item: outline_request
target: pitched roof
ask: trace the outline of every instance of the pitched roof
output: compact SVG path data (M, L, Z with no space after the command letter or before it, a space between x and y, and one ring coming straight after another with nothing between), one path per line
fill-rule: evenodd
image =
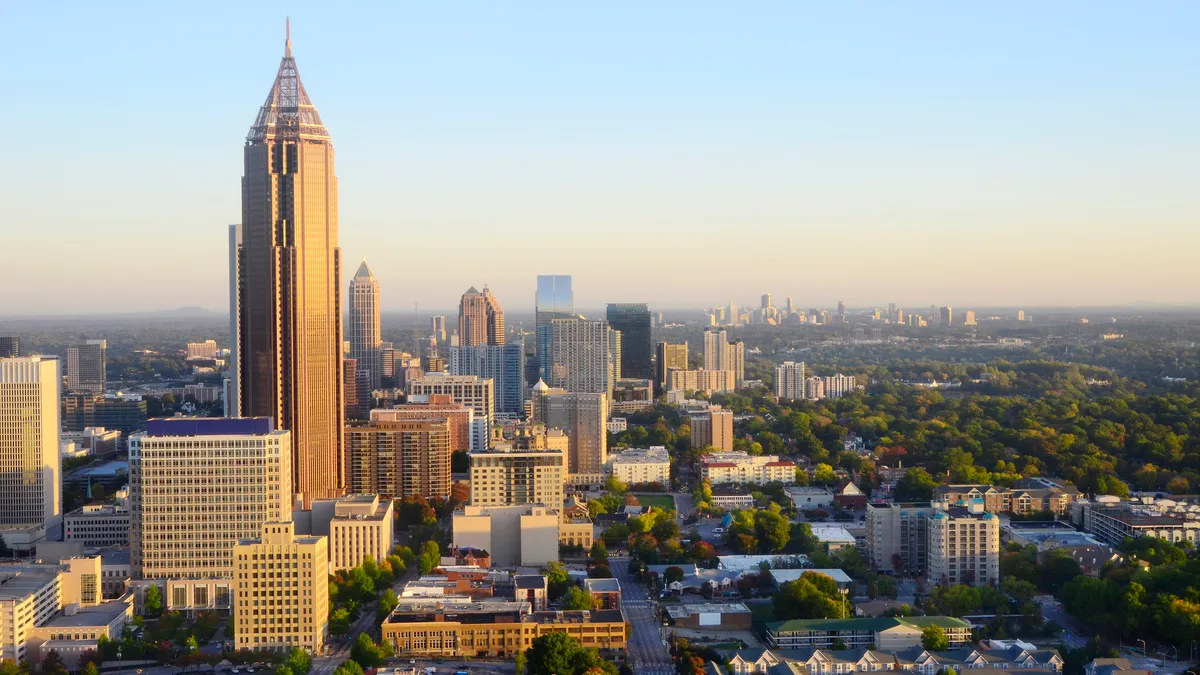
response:
M367 279L374 278L372 273L367 264L366 258L364 257L354 277L356 279Z
M292 51L289 22L285 51L272 87L253 124L247 137L251 141L261 141L271 137L305 138L315 140L329 140L329 134L301 81Z

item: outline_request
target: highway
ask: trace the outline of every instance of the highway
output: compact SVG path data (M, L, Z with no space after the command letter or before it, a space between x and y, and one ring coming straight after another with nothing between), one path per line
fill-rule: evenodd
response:
M661 621L655 612L655 604L647 595L644 588L629 573L629 556L609 555L610 570L621 585L621 602L626 621L632 626L627 651L629 664L637 675L674 675L675 669L663 636Z

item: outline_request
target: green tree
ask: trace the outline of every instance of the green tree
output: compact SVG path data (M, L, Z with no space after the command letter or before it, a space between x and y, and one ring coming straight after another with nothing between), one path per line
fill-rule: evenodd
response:
M571 675L598 674L617 675L616 665L601 659L596 651L582 648L576 640L563 632L552 632L534 639L530 648L526 652L526 675Z
M820 485L827 485L836 481L836 476L832 466L825 463L818 463L814 469L813 482Z
M156 616L160 614L162 610L162 601L161 592L157 585L150 585L145 594L143 603L146 613L151 616Z
M419 564L419 570L422 575L426 575L440 564L441 555L440 548L437 541L426 541L422 546Z
M895 491L895 501L927 501L931 499L937 484L927 470L919 467L914 467L909 469L897 483Z
M385 641L378 645L365 633L360 633L356 638L351 650L351 659L366 669L374 668L380 665L392 655L391 643Z
M350 627L350 615L347 609L343 607L333 608L329 615L330 631L333 635L340 636L344 636L348 634Z
M294 675L293 671L287 664L281 664L276 667L274 671L274 675Z
M377 619L381 621L391 614L398 604L398 599L393 589L389 588L380 596L378 603L376 613Z
M198 650L199 646L198 642L195 636L189 636L185 642L185 647L188 653L193 653Z
M572 586L564 595L562 599L562 608L566 610L590 610L595 609L595 605L594 600L590 593L577 586Z
M772 601L775 618L781 620L820 618L836 618L842 615L842 598L831 578L824 577L834 584L832 594L822 589L823 584L819 578L825 575L805 574L799 579L783 583L774 595Z
M84 666L81 671L81 675L99 675L99 671L95 663L96 662L88 661Z
M526 675L527 659L524 651L521 651L516 654L514 661L514 675Z
M760 550L767 553L775 553L784 551L790 539L791 533L791 525L786 516L782 515L781 510L778 504L772 503L768 509L759 510L754 513L754 534L759 543Z
M293 648L288 652L285 663L290 669L293 675L308 675L312 666L312 658L310 654L304 650L297 648Z
M933 651L941 651L947 649L949 646L948 638L944 630L941 626L934 624L930 624L923 629L921 639L922 645L925 649Z
M603 539L596 539L591 548L589 554L589 558L592 563L596 565L602 564L606 564L608 559L608 552Z
M547 577L548 589L548 593L551 600L556 600L564 595L571 586L571 582L567 568L560 561L551 561L544 567L542 571Z

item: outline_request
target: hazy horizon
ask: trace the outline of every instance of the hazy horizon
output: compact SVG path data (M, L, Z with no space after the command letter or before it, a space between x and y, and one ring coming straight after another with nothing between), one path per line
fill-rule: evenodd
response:
M384 312L452 306L467 287L489 285L506 310L531 310L536 274L572 274L577 308L632 301L678 310L729 303L755 307L764 291L802 308L848 306L1115 307L1144 302L1200 306L1200 268L1191 261L1200 244L1199 90L1193 85L1200 45L1194 38L1200 5L1184 2L923 6L676 3L557 7L529 4L357 8L308 2L244 5L217 1L198 11L180 6L0 5L0 68L7 160L0 169L0 223L9 253L0 269L0 316L63 316L170 310L190 306L226 311L226 226L241 219L242 142L283 55L284 17L289 14L299 74L331 133L337 154L344 289L364 254L380 281Z

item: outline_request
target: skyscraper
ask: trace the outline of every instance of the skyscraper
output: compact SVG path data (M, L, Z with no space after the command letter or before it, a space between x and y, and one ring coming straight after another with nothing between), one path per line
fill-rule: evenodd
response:
M239 326L241 310L240 281L240 272L242 252L242 228L240 224L230 224L228 231L229 316L230 350L228 362L229 371L224 384L224 413L226 417L241 417L240 379L240 337Z
M515 343L498 345L452 346L449 350L449 371L451 375L470 375L493 379L495 390L495 404L497 412L521 413L523 409L525 386L525 369L524 344L523 340Z
M576 318L553 319L551 346L552 359L549 386L562 388L569 392L605 393L611 401L612 387L620 373L618 364L620 344L616 332L604 321Z
M786 361L776 367L775 382L775 395L779 399L801 400L805 398L805 390L804 386L806 377L805 373L806 367L804 362Z
M431 336L440 342L444 342L446 339L446 326L445 321L446 317L443 315L435 315L430 317L431 319Z
M952 308L949 306L944 306L940 308L938 315L939 325L946 327L950 327L953 325L952 312Z
M451 483L451 447L449 421L430 416L425 419L413 421L373 421L351 425L346 428L347 460L346 474L349 488L352 492L381 494L396 500L419 495L428 499L449 497Z
M349 286L348 339L350 343L350 357L357 362L357 368L367 372L369 384L372 390L380 387L383 374L382 359L382 347L380 323L380 292L379 285L364 258Z
M535 300L535 330L539 377L548 381L552 362L551 323L555 318L568 318L574 315L572 279L569 275L538 275L537 280L537 288Z
M106 340L88 340L84 345L67 347L67 383L69 391L80 392L87 392L100 394L104 393L106 385Z
M653 352L651 333L651 314L646 303L610 303L607 307L607 319L611 328L620 332L620 361L621 369L620 376L624 378L633 378L650 379L654 377L652 356Z
M249 132L244 148L242 263L239 270L240 314L240 391L243 415L271 417L279 428L291 431L293 485L308 506L314 498L337 497L343 482L343 407L342 328L340 298L341 252L338 246L337 180L334 174L334 148L327 130L299 78L289 35L275 81Z
M769 293L764 293L761 298L761 309L767 310L773 307L772 300L772 295Z
M688 346L686 342L681 344L672 344L664 342L658 342L656 349L655 372L655 381L660 389L665 389L668 378L668 371L673 370L688 370Z
M532 391L534 422L543 424L548 428L562 429L568 437L568 472L573 474L588 473L600 473L607 461L607 425L609 398L603 393L574 393L548 387L544 382L539 382Z
M61 469L59 446L61 377L59 361L35 356L24 358L0 358L0 525L16 525L40 527L53 534L62 520Z
M733 371L735 379L735 386L741 387L744 376L744 343L740 341L732 344L728 343L728 336L726 330L709 330L704 333L704 346L702 366L704 370L726 370Z
M15 336L0 336L0 358L14 358L20 356L19 341L19 337Z
M472 286L461 297L459 311L459 346L470 347L482 345L503 345L505 341L505 328L504 313L495 297L486 285L481 293Z

